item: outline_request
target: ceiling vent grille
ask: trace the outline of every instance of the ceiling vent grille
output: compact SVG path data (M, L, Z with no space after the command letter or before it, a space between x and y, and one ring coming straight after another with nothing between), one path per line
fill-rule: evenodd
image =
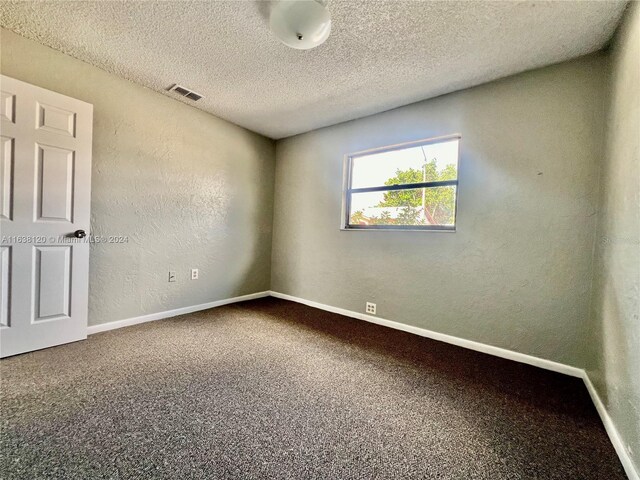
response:
M169 90L178 94L183 97L189 98L190 100L197 101L204 97L203 96L178 84L176 84L169 88Z

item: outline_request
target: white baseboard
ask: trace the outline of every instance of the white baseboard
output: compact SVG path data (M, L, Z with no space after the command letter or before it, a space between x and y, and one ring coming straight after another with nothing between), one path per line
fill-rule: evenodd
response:
M640 476L633 464L622 439L585 370L545 359L449 335L381 318L320 303L273 291L264 291L202 304L161 312L131 318L88 327L87 331L89 335L110 330L185 314L229 304L270 296L299 303L316 308L345 316L358 319L462 347L556 372L583 379L583 380L612 443L630 480L640 480Z
M260 298L266 297L270 295L270 291L265 291L201 304L150 314L87 327L87 333L88 335L143 323L172 317L212 308L224 305Z
M586 371L583 371L583 378L585 385L598 412L603 423L610 440L613 445L627 475L630 480L640 480L640 474L635 468L624 443L619 434L619 433L607 411L605 406L597 392Z
M498 347L437 332L357 312L335 307L277 292L271 291L271 296L300 303L320 309L369 322L451 344L488 354L538 367L575 377L583 378L583 370L579 368Z
M440 333L361 313L327 305L278 292L271 291L270 296L291 301L345 316L362 320L462 347L549 370L556 372L583 379L583 380L604 425L608 435L630 480L640 480L639 474L635 469L624 444L613 422L584 369L575 367L517 352L445 334Z

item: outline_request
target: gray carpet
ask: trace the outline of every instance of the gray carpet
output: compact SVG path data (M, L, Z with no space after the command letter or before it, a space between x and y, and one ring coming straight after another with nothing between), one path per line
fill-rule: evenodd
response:
M0 466L3 479L177 478L298 479L619 479L625 475L584 387L579 380L284 301L268 298L94 335L86 341L14 357L0 362L2 380Z

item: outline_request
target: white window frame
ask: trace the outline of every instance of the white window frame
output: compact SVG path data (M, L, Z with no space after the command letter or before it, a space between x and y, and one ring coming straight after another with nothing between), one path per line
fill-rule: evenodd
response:
M461 133L447 135L412 141L360 151L345 155L343 169L343 193L340 229L346 231L422 231L455 232L457 225L460 154ZM390 191L414 188L428 188L440 186L456 186L456 192L454 210L454 225L349 225L351 194L356 193L363 193L373 191ZM388 186L380 186L351 189L352 180L353 160L358 157L410 148L447 142L453 140L458 140L458 152L457 165L458 175L457 180L429 182Z

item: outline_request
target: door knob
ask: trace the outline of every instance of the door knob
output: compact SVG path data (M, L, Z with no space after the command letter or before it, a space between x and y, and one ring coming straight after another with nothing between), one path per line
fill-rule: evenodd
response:
M86 232L83 230L77 230L74 232L74 236L77 238L85 238L86 236Z

